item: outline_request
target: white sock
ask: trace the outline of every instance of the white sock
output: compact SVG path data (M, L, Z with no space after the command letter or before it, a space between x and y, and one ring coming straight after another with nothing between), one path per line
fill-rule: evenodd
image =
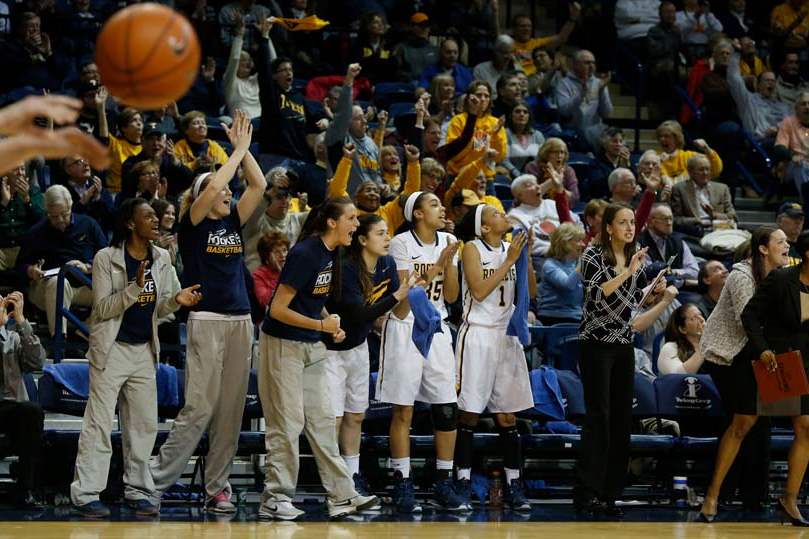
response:
M457 469L456 473L457 475L457 479L460 480L471 480L471 468L466 468L462 469Z
M393 470L401 472L403 478L409 478L411 469L409 456L404 458L391 458L390 460Z
M353 477L354 474L359 474L359 469L360 455L358 454L353 456L341 455L349 471L349 475Z
M439 470L452 470L453 468L453 460L443 460L437 459L436 462L436 469Z
M521 478L520 477L520 470L516 469L505 468L506 479L508 484L510 484L512 480Z

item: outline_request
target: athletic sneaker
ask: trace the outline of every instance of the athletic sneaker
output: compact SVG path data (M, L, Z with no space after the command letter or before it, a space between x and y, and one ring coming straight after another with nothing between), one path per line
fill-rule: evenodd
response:
M421 506L416 502L414 485L410 478L404 478L399 470L394 473L394 484L392 500L395 505L398 512L407 514L416 512L420 513L422 510Z
M236 507L231 501L231 494L223 489L206 503L206 510L210 512L217 513L230 514L236 512Z
M508 487L506 495L506 502L511 509L515 511L531 511L531 506L526 497L523 490L523 486L521 480L518 478L511 481Z
M82 505L74 505L74 510L84 517L89 518L106 518L110 516L110 511L108 507L98 500Z
M154 516L159 515L160 511L159 506L154 505L145 499L139 499L137 500L126 500L126 503L129 508L134 511L136 515L143 516Z
M369 485L366 479L362 475L357 473L353 475L353 480L356 492L362 496L374 496L370 491ZM381 509L381 503L378 503L371 507L368 507L367 510L377 510Z
M335 519L343 517L360 511L369 509L375 506L379 506L379 499L375 496L368 496L358 495L349 499L338 502L327 501L327 505L330 518Z
M454 489L457 494L466 505L471 509L471 481L468 479L458 479L454 485Z
M452 479L448 478L439 480L434 484L434 495L435 503L447 511L463 511L471 509L467 502L455 491Z
M305 512L296 508L290 501L282 501L266 500L260 505L258 513L258 518L264 520L294 520L305 514Z

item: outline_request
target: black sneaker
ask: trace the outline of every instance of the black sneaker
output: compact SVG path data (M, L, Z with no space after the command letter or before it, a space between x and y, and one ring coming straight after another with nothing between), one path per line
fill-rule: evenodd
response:
M452 479L447 478L436 481L434 488L434 498L437 505L448 511L465 511L470 509L469 504L455 491Z
M531 506L526 497L523 490L523 486L521 480L518 478L512 480L508 486L508 491L506 495L506 501L510 508L515 511L531 511Z
M108 507L100 501L98 500L82 505L74 505L74 510L81 516L88 518L108 518L110 515L110 511Z
M394 476L393 501L398 512L407 514L416 512L420 513L422 509L415 499L415 491L413 481L409 478L404 478L400 471L395 471Z
M159 506L154 505L145 499L139 499L137 500L126 500L127 506L139 516L157 516L160 512Z

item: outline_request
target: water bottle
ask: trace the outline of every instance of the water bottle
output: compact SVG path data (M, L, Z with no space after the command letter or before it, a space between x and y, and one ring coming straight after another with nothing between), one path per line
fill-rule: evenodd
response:
M679 508L683 508L687 507L689 494L688 491L687 476L674 476L673 481L673 497L674 505Z
M491 470L489 484L489 506L498 508L503 506L504 483L500 470Z

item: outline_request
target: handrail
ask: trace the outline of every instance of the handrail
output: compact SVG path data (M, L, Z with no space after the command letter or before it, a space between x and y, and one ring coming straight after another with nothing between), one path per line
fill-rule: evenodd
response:
M640 133L641 111L645 96L644 97L645 73L646 69L642 62L629 48L618 42L618 52L623 59L625 64L631 69L631 73L634 77L634 82L635 103L634 131L635 139L634 152L640 152Z
M66 264L60 268L57 278L55 323L54 326L55 332L53 338L52 345L54 356L54 363L59 363L63 358L66 340L62 327L63 318L78 328L84 335L89 337L90 332L88 326L81 321L77 316L63 306L64 300L64 282L67 275L71 275L77 279L85 286L92 287L92 282L90 278L80 270L74 266Z
M701 109L691 97L688 93L683 87L678 84L674 86L675 93L683 100L686 105L691 111L696 121L701 122L702 120L703 114Z

